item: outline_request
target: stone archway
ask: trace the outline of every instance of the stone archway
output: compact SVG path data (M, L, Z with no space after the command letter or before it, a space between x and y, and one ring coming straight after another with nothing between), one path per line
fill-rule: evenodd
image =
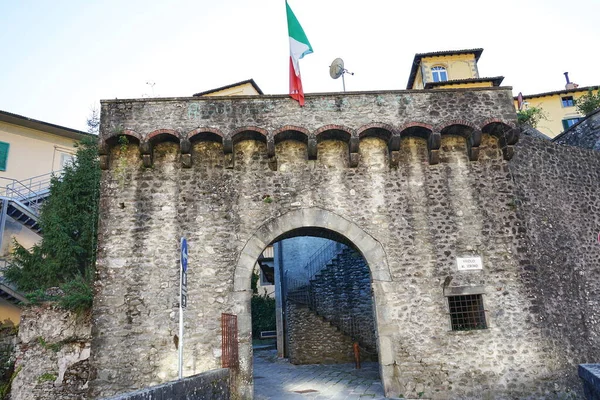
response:
M371 273L375 310L375 322L377 329L377 340L380 364L380 374L386 393L390 383L383 367L387 358L385 354L392 354L391 347L391 338L386 335L387 329L382 329L385 319L384 315L380 313L380 306L383 299L383 283L392 281L386 255L381 244L357 225L335 213L324 209L314 207L292 211L275 218L269 220L259 227L248 240L240 253L234 272L234 311L238 315L240 371L235 386L240 397L246 399L251 399L253 395L252 366L251 313L250 307L251 292L251 275L255 262L266 246L288 232L301 228L319 228L332 231L345 237L358 249L368 264Z

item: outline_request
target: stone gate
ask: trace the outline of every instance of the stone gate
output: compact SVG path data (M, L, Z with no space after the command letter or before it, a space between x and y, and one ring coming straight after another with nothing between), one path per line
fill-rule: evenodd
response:
M386 395L413 398L516 398L564 396L577 387L575 364L599 356L597 292L600 252L589 239L599 223L600 195L596 184L600 179L600 157L584 150L571 150L525 138L519 142L510 88L399 91L308 95L302 108L286 96L112 100L102 102L100 158L103 171L91 366L94 370L92 397L108 396L177 378L179 237L186 236L189 244L188 303L185 320L185 376L221 367L220 313L239 315L240 372L234 385L238 398L252 399L252 353L250 307L252 267L267 244L312 228L341 235L363 254L371 272L381 376ZM454 330L448 300L457 296L480 299L485 324ZM549 224L570 217L582 237L543 235ZM561 237L577 262L548 266L548 256ZM482 269L458 270L457 259L481 257ZM585 187L582 201L566 195ZM569 270L569 280L554 279ZM564 303L555 300L557 292L565 297Z

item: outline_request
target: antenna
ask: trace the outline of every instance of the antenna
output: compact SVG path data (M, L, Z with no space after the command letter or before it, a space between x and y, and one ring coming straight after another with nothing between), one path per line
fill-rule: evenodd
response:
M152 89L152 93L153 97L155 97L154 88L154 87L156 83L153 81L149 81L145 83L147 84L145 85L149 85L151 88Z
M344 63L342 59L340 58L336 58L332 63L330 66L330 74L331 78L336 79L338 79L341 75L343 84L343 89L344 93L346 91L345 86L345 82L344 75L347 73L351 75L355 74L351 72L344 68Z

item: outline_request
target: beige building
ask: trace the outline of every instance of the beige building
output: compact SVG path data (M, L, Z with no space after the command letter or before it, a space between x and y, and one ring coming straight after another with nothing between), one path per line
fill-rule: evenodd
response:
M561 90L527 95L523 95L523 108L534 107L541 109L545 115L545 119L540 120L535 128L552 139L584 118L583 114L579 113L575 105L575 101L590 90L599 90L600 86L584 87L580 87L568 81L564 90ZM518 110L518 97L514 97L515 108Z
M493 77L480 77L477 63L483 51L483 48L441 51L415 54L406 89L438 89L459 88L488 87L499 86L504 78L503 76Z
M76 152L74 145L88 133L32 119L0 110L0 268L4 267L11 250L13 239L26 247L31 247L41 239L41 232L38 222L38 210L41 203L48 194L51 175L60 172L65 164L71 162ZM23 300L22 296L0 281L0 322L9 319L15 323L19 322L20 310L16 304Z
M253 79L248 79L243 81L224 86L217 88L205 91L194 94L195 97L229 96L246 96L263 95L262 91Z

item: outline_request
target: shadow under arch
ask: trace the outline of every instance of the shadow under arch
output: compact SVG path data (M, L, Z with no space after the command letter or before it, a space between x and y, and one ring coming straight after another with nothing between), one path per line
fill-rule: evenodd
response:
M385 293L384 284L393 282L386 256L382 244L353 222L331 211L315 207L291 211L266 221L249 238L241 251L236 263L234 275L233 311L238 317L240 370L234 386L240 399L251 399L253 391L251 296L251 277L254 264L267 245L286 237L293 231L299 232L316 229L331 231L335 236L343 238L362 254L370 270L377 338L378 355L380 362L380 374L385 392L390 384L391 375L382 373L386 368L383 364L391 363L392 346L391 329L383 327L386 317L378 311L385 302Z
M256 261L266 246L280 238L284 238L286 233L303 228L319 228L332 231L342 236L360 252L367 262L371 271L372 281L392 281L386 255L381 244L356 224L330 211L319 208L306 208L289 212L278 217L270 219L257 229L241 251L236 266L234 276L234 292L249 291L253 267Z

